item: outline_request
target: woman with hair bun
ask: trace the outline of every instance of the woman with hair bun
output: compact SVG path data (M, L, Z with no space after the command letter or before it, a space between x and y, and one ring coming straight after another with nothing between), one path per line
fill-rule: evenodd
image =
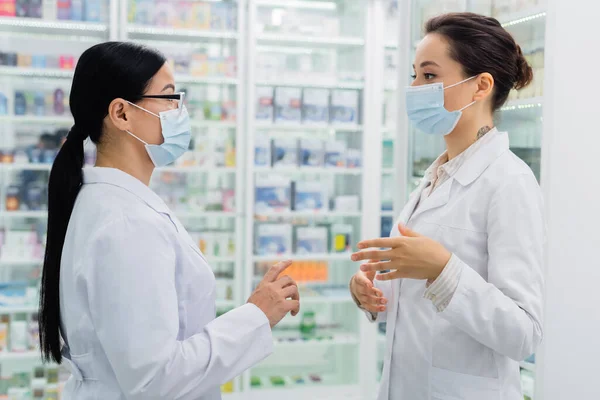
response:
M508 135L494 127L494 114L506 101L512 89L521 89L532 81L532 72L518 44L496 19L470 13L450 13L433 18L426 23L425 36L416 49L413 82L406 90L406 111L409 119L420 134L443 136L447 149L426 172L425 177L404 208L390 237L361 242L351 259L364 263L350 281L350 290L358 306L364 310L371 321L387 322L387 346L379 400L522 400L519 362L534 353L542 338L544 226L541 191L534 175L528 166L510 151Z

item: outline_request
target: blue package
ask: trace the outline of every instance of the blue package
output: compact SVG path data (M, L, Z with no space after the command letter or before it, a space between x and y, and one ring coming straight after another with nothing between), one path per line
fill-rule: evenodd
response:
M32 67L35 68L46 68L46 56L44 55L33 55L32 58Z
M355 90L333 90L331 97L331 123L346 124L354 125L358 124L359 106L359 92Z
M284 124L289 123L293 124L300 123L302 118L301 99L302 92L300 88L278 87L275 90L275 122Z
M2 93L0 91L0 115L7 115L8 113L7 97Z
M308 124L327 124L329 121L329 89L322 89L308 88L303 90L302 109L303 123Z
M216 3L211 5L210 18L210 28L213 30L218 30L220 31L227 30L228 17L230 5L225 3Z
M256 112L255 117L257 121L272 122L274 114L273 87L257 87L256 90Z
M324 165L324 143L317 139L301 139L299 142L300 152L300 165L304 167L320 167Z
M362 165L362 154L360 150L354 149L348 149L346 152L346 166L349 168L360 168Z
M289 211L291 208L291 183L289 179L286 178L272 177L258 178L257 177L255 191L255 210L257 214L265 212L282 211Z
M292 242L291 238L292 227L288 224L263 224L257 226L255 252L259 255L274 255L287 253L291 253Z
M338 142L327 142L325 145L325 167L344 167L345 165L346 159L345 155L346 151L346 146L344 142Z
M84 20L88 22L100 22L103 20L102 15L102 4L101 0L85 0L84 9Z
M298 211L322 211L327 209L329 201L328 201L326 189L322 183L318 182L295 182L293 185L293 210Z
M84 0L71 0L71 4L70 19L74 21L81 21L83 20L84 12Z
M326 227L296 227L296 254L322 254L327 253L328 243L328 231Z
M16 91L15 94L15 102L14 106L15 110L15 115L25 115L27 110L27 105L26 98L24 93L20 91Z
M381 228L380 237L382 238L389 237L392 229L393 228L394 220L392 217L382 217L381 220Z
M271 154L272 158L272 167L283 166L298 166L298 143L297 139L291 138L279 138L277 139L273 139L272 144Z
M255 166L267 167L271 165L271 143L268 138L262 136L258 136L255 140L255 156L254 158L255 162Z
M45 104L45 94L39 91L35 93L34 100L34 115L39 116L44 116L46 111Z
M25 304L26 298L26 290L28 286L26 282L8 282L0 284L0 305L7 306L16 306Z

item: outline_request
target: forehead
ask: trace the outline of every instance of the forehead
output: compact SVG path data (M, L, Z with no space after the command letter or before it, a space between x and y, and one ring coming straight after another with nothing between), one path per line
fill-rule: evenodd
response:
M446 39L441 35L434 33L428 34L421 40L416 49L414 64L418 68L420 63L427 61L433 61L442 66L444 62L450 60L449 53L449 45Z

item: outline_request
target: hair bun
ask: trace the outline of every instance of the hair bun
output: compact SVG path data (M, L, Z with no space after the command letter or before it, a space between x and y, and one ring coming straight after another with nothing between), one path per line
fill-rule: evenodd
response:
M527 86L532 82L533 78L533 71L531 67L523 55L521 47L516 43L517 53L517 58L516 62L517 64L517 73L515 78L514 89L519 90Z

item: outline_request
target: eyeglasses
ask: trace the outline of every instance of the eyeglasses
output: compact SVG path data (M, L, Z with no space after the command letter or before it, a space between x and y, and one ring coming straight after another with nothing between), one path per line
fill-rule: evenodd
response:
M184 102L185 92L179 92L179 93L160 95L142 95L141 98L164 99L174 101L176 101L178 109L181 110L183 106Z

